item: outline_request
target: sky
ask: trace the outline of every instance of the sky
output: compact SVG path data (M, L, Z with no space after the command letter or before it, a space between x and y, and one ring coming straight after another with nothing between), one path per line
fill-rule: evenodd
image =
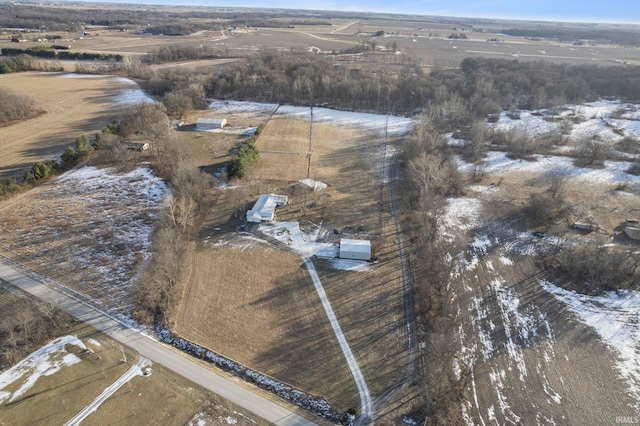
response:
M603 22L640 24L640 2L636 0L468 0L352 0L347 2L338 0L161 0L129 0L130 3L194 5L205 6L266 7L275 8L352 11L381 12L446 16L525 19L579 22Z

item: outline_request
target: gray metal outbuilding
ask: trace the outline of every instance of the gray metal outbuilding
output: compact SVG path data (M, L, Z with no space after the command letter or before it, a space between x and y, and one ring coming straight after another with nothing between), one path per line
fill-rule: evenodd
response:
M339 253L339 257L343 259L347 259L362 260L369 261L371 258L371 242L368 240L346 239L341 239L340 242Z
M203 117L197 119L196 124L196 130L201 131L211 130L216 129L221 129L227 124L227 120L223 118L201 118Z

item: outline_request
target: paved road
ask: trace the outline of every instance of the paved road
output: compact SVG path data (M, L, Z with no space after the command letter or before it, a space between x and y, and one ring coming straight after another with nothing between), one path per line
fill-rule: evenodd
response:
M83 302L77 300L28 277L3 262L0 257L0 278L42 300L57 306L78 319L94 327L135 350L141 355L210 390L224 398L248 410L270 422L280 426L307 425L313 425L317 424L302 417L271 401L260 396L224 377L200 365L186 355L180 353L153 339L143 335Z

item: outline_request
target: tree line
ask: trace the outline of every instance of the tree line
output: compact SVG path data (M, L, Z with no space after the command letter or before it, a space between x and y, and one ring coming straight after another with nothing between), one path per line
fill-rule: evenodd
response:
M592 28L587 29L548 27L543 28L533 28L527 29L515 28L511 28L500 31L507 35L538 39L548 39L566 42L573 42L577 44L583 44L584 41L591 41L608 44L615 44L625 46L640 46L640 32L632 30L621 30Z
M30 48L26 49L10 48L4 48L0 49L1 55L6 57L24 55L35 56L33 57L44 58L66 60L83 60L106 61L115 61L119 62L123 60L123 56L118 54L86 53L88 52L71 52L49 47L45 48Z
M603 97L614 97L628 101L640 101L640 68L636 66L609 66L556 64L548 62L521 62L517 60L465 58L458 69L437 69L427 73L419 65L410 63L392 70L374 70L366 65L358 69L336 64L335 58L329 55L313 55L306 52L284 52L266 51L230 65L212 75L193 74L172 70L150 77L148 87L157 97L165 97L170 91L182 90L188 81L198 81L204 89L206 97L237 99L301 105L330 105L336 109L373 111L408 115L427 110L438 110L441 127L456 127L508 108L529 109L544 108L567 103L578 103Z

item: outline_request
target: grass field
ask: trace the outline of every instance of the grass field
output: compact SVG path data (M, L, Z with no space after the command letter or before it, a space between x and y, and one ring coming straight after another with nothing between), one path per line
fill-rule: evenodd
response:
M216 351L229 358L314 394L324 397L342 411L357 405L357 394L337 343L311 283L298 256L277 249L248 235L227 237L222 240L211 240L200 247L194 260L190 283L177 323L176 331L182 336Z
M110 120L117 117L118 111L114 98L122 91L135 88L132 82L114 77L95 76L88 78L69 78L57 73L31 73L0 74L0 86L14 93L26 96L36 100L36 108L46 112L38 117L11 125L0 129L0 144L3 148L3 154L0 160L0 182L11 177L21 179L24 173L34 162L55 159L82 134L89 135L105 127Z
M403 383L405 371L404 334L400 322L402 318L400 271L394 223L390 214L389 196L382 186L385 169L385 137L364 125L343 126L328 122L313 123L311 145L309 120L297 118L287 114L275 114L257 141L261 156L246 182L223 191L203 232L175 329L181 335L213 349L240 362L312 393L322 395L339 410L358 406L359 401L350 374L300 257L255 240L252 236L227 233L233 205L250 206L260 192L284 193L290 196L290 205L278 211L278 220L296 220L305 228L311 223L322 223L321 239L335 242L339 236L332 231L372 238L379 262L363 272L336 270L330 261L316 260L318 271L340 322L373 393L377 397ZM323 192L303 194L295 189L296 180L308 177L330 185ZM410 389L397 398L402 399L416 390ZM387 409L381 415L398 415ZM389 151L397 140L389 139ZM239 217L231 221L241 225Z

